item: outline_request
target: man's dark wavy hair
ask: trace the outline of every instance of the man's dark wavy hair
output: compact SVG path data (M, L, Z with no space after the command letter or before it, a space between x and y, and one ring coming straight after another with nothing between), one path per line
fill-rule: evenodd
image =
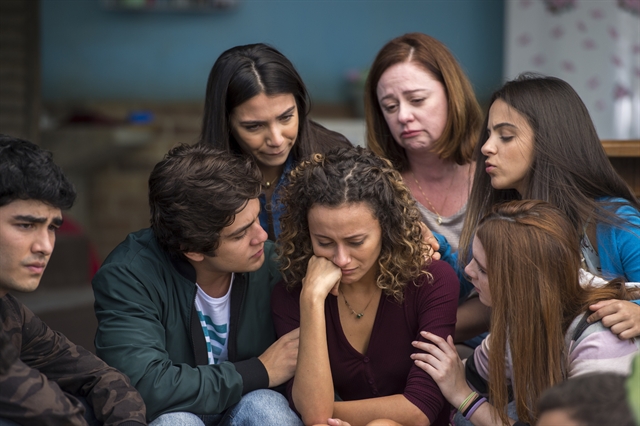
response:
M38 200L60 209L65 210L71 208L76 198L76 190L64 175L60 167L53 162L52 153L43 149L31 142L6 135L0 135L0 208L16 200Z
M261 190L261 175L256 165L251 159L216 149L204 142L193 145L183 144L172 149L154 168L149 179L149 199L151 219L151 226L160 245L174 256L179 256L186 252L194 252L212 256L219 245L221 231L235 220L235 215L244 208L249 200L257 198Z
M626 376L610 372L598 372L576 377L561 383L545 391L538 402L538 414L559 410L564 411L575 423L585 426L600 426L604 425L631 426L637 425L634 420L632 410L625 389Z

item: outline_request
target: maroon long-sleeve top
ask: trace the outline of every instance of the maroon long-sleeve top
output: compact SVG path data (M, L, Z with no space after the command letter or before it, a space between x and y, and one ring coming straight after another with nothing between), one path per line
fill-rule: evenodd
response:
M434 260L427 269L433 277L422 276L414 283L409 283L405 288L403 304L382 293L366 354L360 353L351 346L343 332L338 312L337 298L330 294L325 303L326 328L329 357L335 392L343 401L356 400L402 394L428 416L432 425L448 425L449 406L433 379L421 369L415 366L410 357L416 350L410 343L415 340L424 340L418 333L424 330L445 338L454 333L459 287L457 276L449 264ZM278 338L300 325L300 286L289 292L282 281L276 286L272 295L272 314ZM292 380L288 385L289 402L293 405L291 396Z

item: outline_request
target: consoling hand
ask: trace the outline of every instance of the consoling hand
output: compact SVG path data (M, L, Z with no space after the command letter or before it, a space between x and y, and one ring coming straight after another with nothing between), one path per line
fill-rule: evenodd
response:
M328 418L327 425L330 426L351 426L348 422L340 420L341 419L331 418L329 420ZM313 425L316 426L321 426L319 425Z
M441 256L438 251L440 248L438 241L434 236L431 230L424 223L420 222L419 224L424 241L431 247L430 251L427 254L435 260L439 260Z
M440 337L428 332L422 331L420 335L434 343L416 341L412 342L413 346L424 351L424 353L414 353L411 356L417 366L422 369L430 375L438 385L442 393L449 402L456 407L460 405L464 399L472 392L465 379L464 365L458 356L452 336L448 336L446 341Z
M590 306L589 309L595 312L588 317L588 322L593 323L602 320L603 325L610 328L613 333L617 335L621 339L630 339L640 335L640 305L627 301L613 299L599 302Z
M306 275L302 281L303 291L316 293L323 299L330 293L338 297L338 288L342 274L341 269L332 262L326 258L313 255L309 260Z
M261 354L258 358L264 365L269 377L269 388L278 386L292 378L295 372L297 361L299 341L299 327L282 336Z
M365 426L402 426L401 424L389 419L378 419L370 422ZM338 419L333 418L328 419L327 426L350 426L350 424L345 421ZM313 425L316 426L322 426L320 425Z

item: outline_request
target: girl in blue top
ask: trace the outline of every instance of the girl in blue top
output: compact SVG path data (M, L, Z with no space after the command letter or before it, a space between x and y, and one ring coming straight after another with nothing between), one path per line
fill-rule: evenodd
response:
M502 201L518 199L537 199L549 202L567 215L581 239L584 269L607 279L619 277L627 281L640 282L640 204L629 187L615 171L608 159L585 106L576 92L569 84L557 78L526 74L507 83L491 97L489 110L475 152L477 166L460 243L460 262L471 258L471 245L479 219L489 212L494 205ZM615 300L607 300L591 306L591 321L603 319L603 323L621 338L629 338L640 335L640 306L631 302Z

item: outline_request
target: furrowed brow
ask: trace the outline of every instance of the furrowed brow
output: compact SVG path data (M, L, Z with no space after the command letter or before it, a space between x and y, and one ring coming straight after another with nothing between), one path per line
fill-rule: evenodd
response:
M478 258L473 257L473 258L476 262L479 267L480 265L480 268L486 271L486 267L480 263L477 259Z
M30 215L17 215L12 217L14 220L23 222L40 224L41 223L46 223L47 219L48 218L42 217L38 217Z
M518 128L514 125L510 123L506 122L503 123L500 123L493 126L493 130L496 130L500 128L506 127L516 129Z
M239 235L245 231L249 228L255 223L255 218L253 221L235 231L227 236L228 237L233 237Z
M240 121L239 124L244 126L257 125L263 124L267 122L263 121L257 120L248 120L246 121Z
M295 105L286 110L281 114L277 117L280 118L282 118L286 116L292 114L296 107L295 106Z

